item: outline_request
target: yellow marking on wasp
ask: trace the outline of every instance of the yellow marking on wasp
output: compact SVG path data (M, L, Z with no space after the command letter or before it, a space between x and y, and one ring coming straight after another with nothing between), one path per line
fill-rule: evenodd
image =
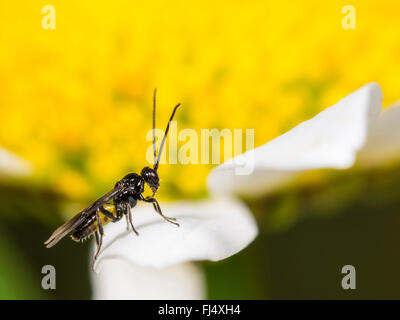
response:
M116 209L114 205L112 204L105 204L104 203L103 208L109 212L115 217L117 217ZM111 220L106 216L99 210L100 219L103 226L110 222ZM97 219L95 222L96 228L97 226Z

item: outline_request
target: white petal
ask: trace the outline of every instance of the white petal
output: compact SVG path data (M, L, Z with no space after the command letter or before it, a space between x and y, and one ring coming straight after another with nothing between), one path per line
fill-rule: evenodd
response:
M12 175L19 175L21 176L26 175L30 173L32 169L30 164L26 161L20 158L16 155L2 148L0 148L0 173L7 176Z
M380 165L400 160L400 101L399 103L385 110L380 116L376 124L372 126L369 135L366 146L360 151L358 157L358 163L362 165Z
M366 141L369 126L375 121L381 111L382 93L378 84L372 83L363 87L341 100L333 106L324 110L313 118L302 123L284 134L262 146L231 159L213 170L208 177L208 188L215 193L235 193L250 196L260 194L282 185L296 176L299 172L312 169L327 168L345 169L351 167L355 162L357 151L362 148Z
M140 300L144 299L163 300L205 299L206 293L204 274L197 266L191 263L180 264L163 269L159 269L150 267L143 267L137 266L125 260L117 259L109 259L103 262L101 274L91 273L93 292L93 299L98 299L107 300L111 299L130 300Z
M207 260L215 261L224 259L238 252L247 246L257 235L257 227L252 215L246 206L240 202L221 198L216 200L179 202L172 204L160 204L165 215L177 218L180 228L164 220L156 213L151 204L140 203L132 210L134 226L141 235L137 236L131 231L127 231L125 220L118 223L111 223L105 227L105 233L102 252L99 257L95 269L101 271L101 261L112 258L121 258L141 266L148 266L161 268L188 261Z

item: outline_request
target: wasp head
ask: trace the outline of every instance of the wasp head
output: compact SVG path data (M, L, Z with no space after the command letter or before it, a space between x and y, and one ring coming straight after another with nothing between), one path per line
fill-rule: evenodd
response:
M149 186L153 192L155 194L159 187L159 178L157 172L153 169L148 167L144 167L141 172L141 175L144 180Z

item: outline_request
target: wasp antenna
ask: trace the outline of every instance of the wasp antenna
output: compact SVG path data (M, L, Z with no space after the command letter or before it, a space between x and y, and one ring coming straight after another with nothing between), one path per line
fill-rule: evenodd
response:
M155 132L156 118L155 120L156 114L156 98L157 88L154 89L153 100L153 145L154 161L154 165L155 167L157 156L156 149Z
M160 157L162 153L163 147L165 143L166 138L168 134L169 129L171 121L172 121L176 111L181 104L179 102L174 108L170 118L167 125L164 136L163 135L163 140L162 140L158 154L157 160L154 166L154 170L157 171L160 159Z

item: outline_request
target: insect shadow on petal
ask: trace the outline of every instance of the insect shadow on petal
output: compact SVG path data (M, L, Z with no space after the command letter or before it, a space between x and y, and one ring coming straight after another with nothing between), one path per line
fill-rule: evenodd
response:
M178 226L175 218L171 218L164 215L157 200L155 199L155 195L159 187L159 177L157 171L159 164L161 155L168 133L171 122L180 104L175 106L169 120L157 155L155 139L156 88L153 97L153 141L154 163L153 168L148 167L144 167L139 175L135 173L129 173L116 183L113 189L104 195L78 214L54 231L48 240L44 243L48 249L56 244L64 237L72 232L71 237L74 241L80 242L94 234L96 239L97 249L92 262L92 270L94 269L94 265L102 246L104 232L103 227L109 222L118 222L125 215L128 229L131 228L133 232L139 235L133 225L131 209L135 207L138 201L142 201L151 203L158 214L167 221ZM153 192L152 196L144 197L143 195L145 184L149 186Z

